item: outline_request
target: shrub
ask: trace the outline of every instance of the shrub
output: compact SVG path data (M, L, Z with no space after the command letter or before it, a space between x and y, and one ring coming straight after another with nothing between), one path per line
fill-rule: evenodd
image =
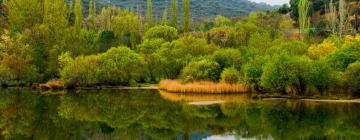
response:
M169 26L163 25L158 25L148 30L145 34L144 38L147 39L161 38L167 41L171 41L177 38L178 37L178 33L177 29Z
M10 79L11 79L10 76L10 69L8 67L2 66L0 64L0 85L7 84Z
M261 83L261 77L263 73L263 66L267 61L265 57L257 57L253 60L252 60L248 63L244 65L244 70L243 68L244 76L244 81L252 86L257 90L260 90Z
M160 49L163 43L165 43L165 40L161 39L150 39L152 40L146 39L143 43L138 46L138 49L141 54L143 54L145 62L146 62L146 75L144 75L143 79L149 82L157 82L164 75L163 68L166 63L166 60L161 58L164 58L156 53L160 50Z
M327 89L334 85L336 81L336 75L335 71L331 68L329 64L322 60L317 60L319 61L312 61L314 62L310 63L309 68L305 73L305 75L307 83L308 86L312 86L316 88L322 93Z
M305 57L297 57L299 56L292 57L285 53L281 53L283 54L276 55L266 64L265 64L263 69L263 73L261 77L261 85L270 90L280 92L286 93L286 88L290 87L295 88L296 92L300 94L304 93L305 88L306 86L304 73L306 70L309 60Z
M303 55L307 53L308 47L306 43L299 41L287 41L285 42L280 42L279 45L275 45L270 48L266 51L266 54L270 55L277 54L284 52L288 53L290 55ZM278 43L277 41L274 41L273 44Z
M65 83L68 86L76 86L74 85L83 86L88 86L93 85L99 83L99 74L101 66L100 67L100 62L98 57L94 55L90 56L80 56L76 58L73 62L66 63L66 64L63 68L60 73L61 74L61 78Z
M215 52L214 51L213 58L217 63L219 63L222 69L226 67L234 67L239 70L241 69L242 61L242 56L240 50L231 48L226 48L228 49L221 49Z
M175 78L179 75L181 71L193 58L205 56L211 54L215 51L216 51L217 47L213 45L208 45L205 39L198 39L192 36L186 36L181 38L170 43L164 43L160 49L156 54L160 58L162 68L165 72L164 73L166 74L167 78Z
M227 83L230 84L234 84L238 83L240 75L238 71L233 67L229 68L224 69L222 73L221 74L221 82Z
M321 44L315 45L311 45L313 46L309 47L308 52L308 56L313 59L318 59L325 56L329 55L329 54L334 52L337 49L335 43L334 43L329 40L324 40Z
M346 82L351 92L358 96L360 95L360 61L358 61L352 64L347 68L345 72L345 76Z
M265 53L267 49L271 47L271 43L272 41L269 33L265 32L264 33L260 32L256 32L252 34L251 35L249 41L249 46L257 48L260 52L261 53Z
M210 59L201 59L203 60L194 61L190 62L182 71L181 78L182 76L183 81L188 82L205 80L203 81L218 81L220 74L220 65L216 62Z
M209 32L209 41L219 46L224 47L232 47L233 45L233 35L234 31L233 28L225 26L220 27L212 28Z
M101 77L102 77L101 81L102 83L113 84L129 84L130 80L137 80L141 75L143 71L144 70L140 68L145 65L145 63L142 57L138 54L126 47L122 46L119 47L113 48L112 48L105 53L100 55L99 58L102 64L101 65Z
M329 64L334 68L340 70L345 70L350 64L360 60L360 42L354 42L348 46L344 46L328 56L326 58Z

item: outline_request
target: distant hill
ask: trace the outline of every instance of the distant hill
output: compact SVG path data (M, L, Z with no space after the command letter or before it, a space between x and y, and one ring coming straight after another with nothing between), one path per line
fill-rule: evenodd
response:
M276 6L272 6L264 3L257 3L251 2L247 0L191 0L191 12L192 18L196 19L203 18L208 18L213 17L218 15L222 15L227 17L242 16L246 15L253 11L264 11L271 10L277 8ZM114 5L122 8L129 9L135 11L140 11L143 16L146 12L147 4L146 0L96 0L98 8L99 9L104 6ZM159 19L163 12L165 5L168 9L170 15L170 0L153 0L154 16ZM181 17L182 4L182 0L179 0L179 16ZM89 0L83 0L86 11Z

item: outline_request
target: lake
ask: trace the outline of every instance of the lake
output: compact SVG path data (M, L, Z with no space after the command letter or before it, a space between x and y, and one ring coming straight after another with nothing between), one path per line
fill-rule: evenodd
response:
M251 99L246 95L209 95L203 94L191 95L167 93L154 90L97 90L75 91L62 91L63 95L42 95L30 89L0 89L0 139L13 139L20 140L24 139L45 140L134 140L138 139L143 140L171 139L182 140L195 140L206 139L210 140L255 139L274 139L278 140L295 139L360 139L360 104L354 103L340 103L274 99L262 100Z

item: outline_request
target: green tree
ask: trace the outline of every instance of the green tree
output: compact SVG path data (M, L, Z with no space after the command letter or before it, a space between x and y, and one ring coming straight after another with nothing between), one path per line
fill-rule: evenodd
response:
M5 33L1 36L0 47L0 66L4 67L8 70L10 75L8 79L11 80L15 80L18 82L34 82L39 80L39 75L37 71L37 69L33 62L34 50L29 45L24 43L24 39L23 35L20 34L10 35L9 31L5 31Z
M330 87L334 86L334 85L336 81L336 74L335 72L326 61L322 60L317 60L319 61L314 61L310 63L309 68L305 73L305 77L307 82L307 85L310 86L317 88L321 94L325 92L325 90L329 89Z
M168 23L167 24L168 20L167 22L168 18L168 10L166 6L163 12L162 19L162 25L167 25Z
M298 7L299 16L299 20L300 32L302 33L303 37L306 37L309 31L310 25L310 17L309 13L311 4L311 1L309 0L299 0Z
M261 77L263 73L263 67L267 62L268 60L263 56L257 56L259 57L255 57L255 59L251 60L246 64L245 64L243 69L244 75L244 81L251 86L256 90L261 90Z
M177 29L178 27L178 0L171 0L171 14L170 25L175 28Z
M182 71L181 78L182 76L183 81L188 82L205 80L203 81L218 81L221 73L220 65L216 62L210 59L208 59L204 58L206 59L197 60L190 62Z
M360 95L360 65L360 61L358 61L356 62L351 64L346 70L344 76L345 74L346 83L351 92L355 95L358 96Z
M178 33L177 29L169 26L158 25L150 29L145 33L144 38L146 39L150 39L161 38L167 41L171 41L177 38L178 37Z
M240 50L232 48L228 48L226 49L220 49L215 52L214 52L213 56L212 56L215 61L219 64L220 64L221 68L223 69L227 67L233 67L237 69L237 70L241 70L241 67L243 63L242 56Z
M43 11L41 10L43 5L40 5L41 1L39 0L4 0L3 3L4 6L7 11L7 17L9 24L10 30L13 31L22 31L23 29L30 28L38 23L41 23L43 19Z
M142 44L138 45L138 51L142 54L144 55L144 59L146 63L146 73L147 73L146 77L143 77L147 80L151 82L157 82L163 78L165 77L164 65L166 62L166 60L162 59L162 57L156 53L160 50L160 49L163 43L164 45L165 41L165 40L161 38L156 38L158 39L148 39L144 40Z
M350 64L360 60L360 42L354 42L353 44L352 42L349 46L345 46L339 49L338 49L333 53L327 56L326 58L329 64L334 68L338 70L345 70Z
M151 28L153 25L153 11L152 0L147 0L147 12L146 21L147 29Z
M75 21L74 26L76 31L79 32L80 32L82 26L83 16L82 7L83 9L82 4L82 0L75 0Z
M221 74L221 82L232 84L234 84L238 83L240 76L239 71L233 67L229 67L231 68L225 68Z
M73 86L92 86L99 83L100 75L101 64L99 59L98 56L93 55L91 56L80 56L73 60L67 56L69 54L66 54L61 56L60 55L59 60L63 62L63 67L60 72L62 81L65 81L66 86L72 87Z
M129 85L131 81L136 80L141 77L143 70L138 68L142 67L145 63L142 57L138 54L131 50L127 47L123 46L119 46L121 47L112 48L106 52L100 55L101 67L101 79L100 79L102 83L111 84L122 84Z
M96 2L92 0L89 0L88 15L89 17L93 17L96 16Z
M183 15L182 19L183 21L182 25L183 29L184 32L188 32L190 29L191 16L190 15L190 0L183 0L183 12L182 17Z
M295 90L295 92L299 94L303 94L305 90L306 86L305 75L304 73L307 69L309 63L309 59L305 57L292 56L292 57L285 53L281 53L281 54L273 56L263 68L263 73L261 77L261 85L266 88L271 90L274 91L285 93L287 93L286 89L289 87Z

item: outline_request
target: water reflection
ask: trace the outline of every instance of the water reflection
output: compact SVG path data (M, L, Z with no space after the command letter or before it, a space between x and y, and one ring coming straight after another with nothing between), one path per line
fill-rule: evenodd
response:
M0 125L1 139L47 139L56 140L71 139L75 140L86 139L145 139L206 139L222 138L237 139L246 138L279 139L360 139L360 104L335 103L321 103L283 100L271 101L260 101L247 99L238 95L223 97L222 100L229 99L238 99L220 105L200 106L189 105L184 102L190 97L194 101L196 97L190 96L176 99L177 95L158 93L156 90L141 90L131 91L127 90L117 91L112 90L69 92L65 95L52 96L35 94L29 89L9 89L0 91ZM204 99L217 99L213 95L208 97L203 96Z

